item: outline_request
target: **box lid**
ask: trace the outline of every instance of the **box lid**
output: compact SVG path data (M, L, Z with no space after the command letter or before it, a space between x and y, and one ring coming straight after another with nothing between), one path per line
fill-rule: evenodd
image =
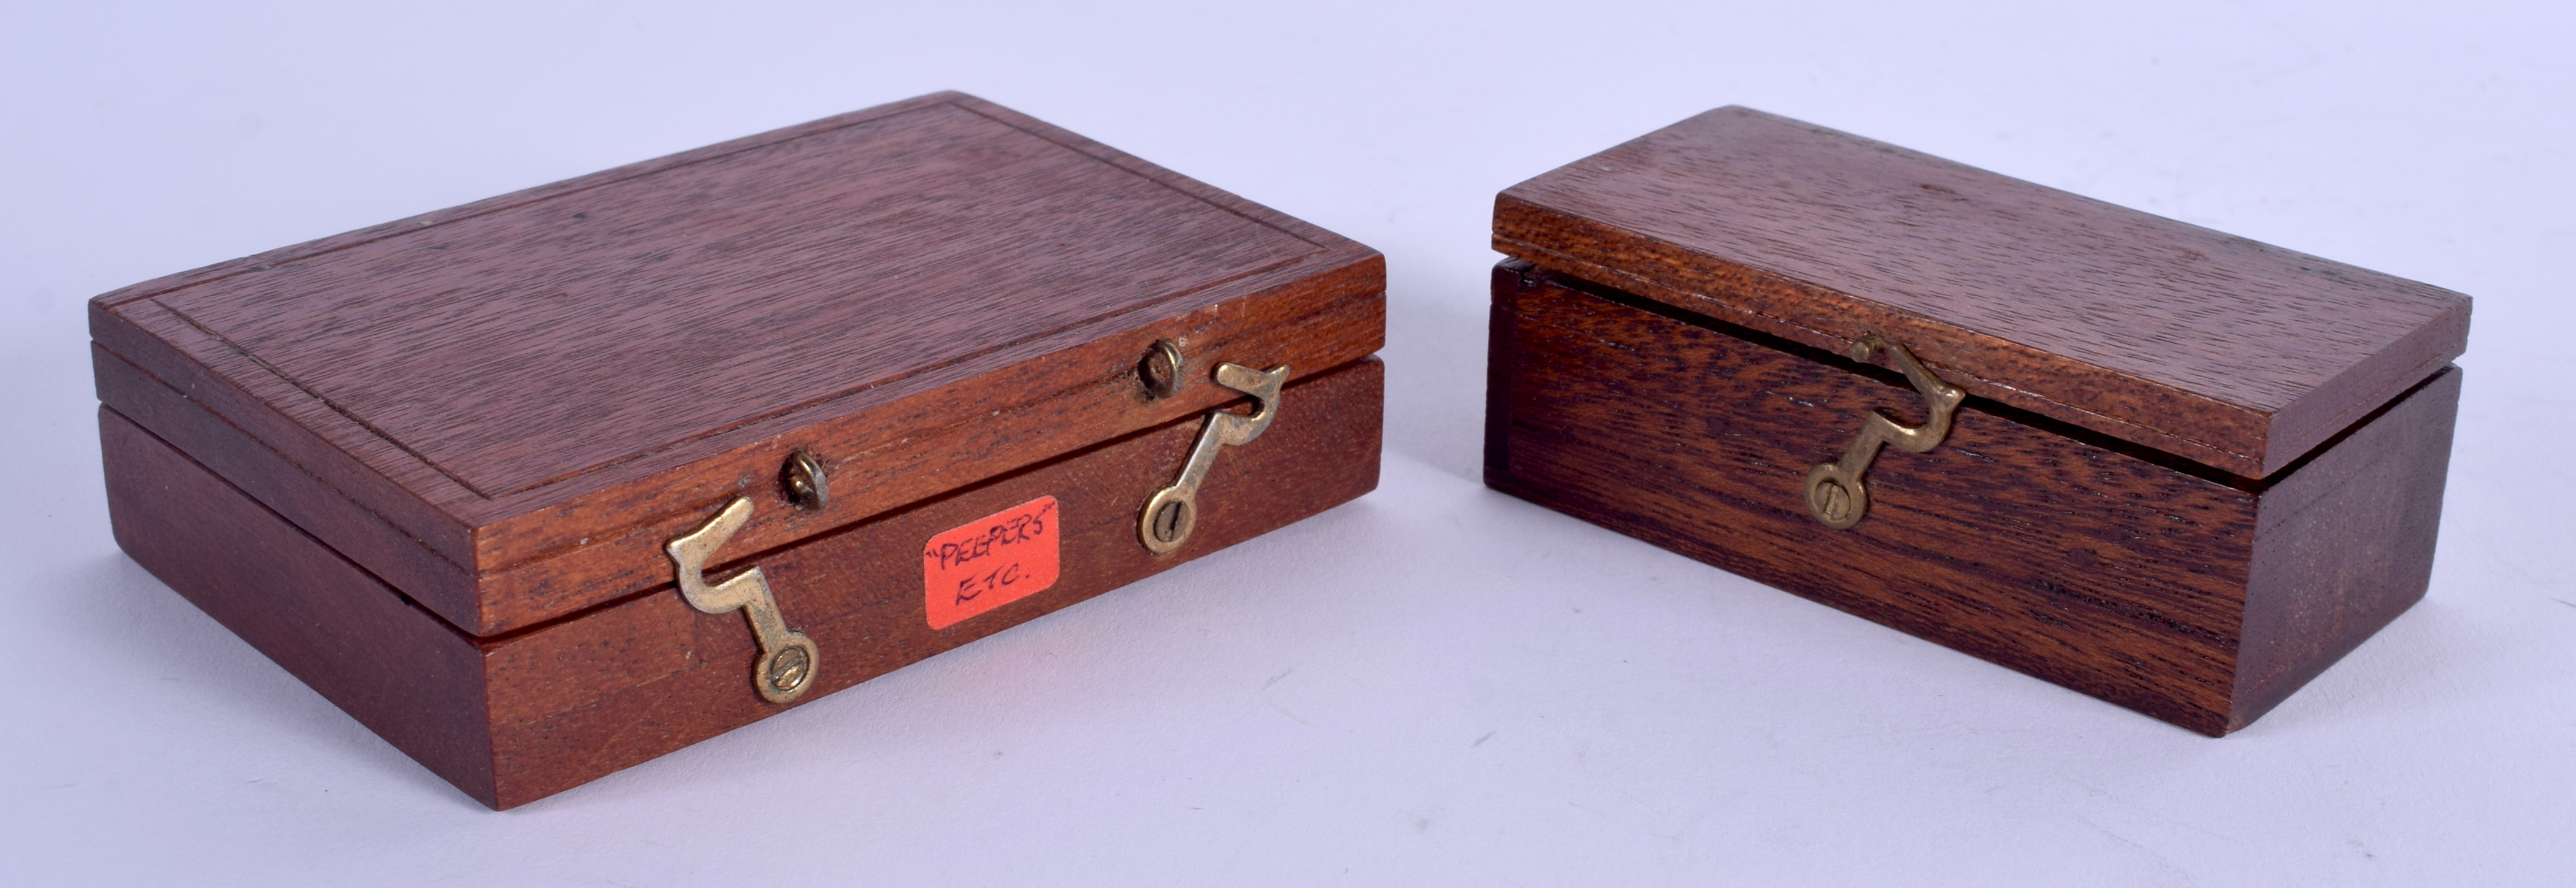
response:
M797 126L147 282L93 299L93 334L102 349L183 393L453 565L454 573L397 585L472 634L508 630L672 580L661 542L698 524L736 494L755 496L757 513L727 553L755 553L1099 442L1208 410L1240 397L1207 379L1218 361L1288 367L1299 378L1368 356L1383 342L1383 262L1372 249L969 95L942 93ZM832 482L824 509L790 509L777 479L783 462L799 448L819 456ZM1138 359L1160 339L1178 345L1187 384L1159 398L1139 384Z
M1839 353L1871 331L1903 344L1946 380L1980 396L2252 479L2276 472L2443 367L2464 350L2471 300L2457 293L2127 209L1854 136L1738 106L1702 114L1511 187L1498 197L1493 240L1499 252L1694 312Z

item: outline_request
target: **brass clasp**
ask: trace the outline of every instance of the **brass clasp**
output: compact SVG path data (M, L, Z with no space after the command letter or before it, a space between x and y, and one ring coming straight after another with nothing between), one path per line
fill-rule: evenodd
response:
M1883 346L1923 397L1931 416L1923 426L1907 427L1873 410L1838 462L1815 465L1807 477L1803 490L1811 515L1827 526L1841 531L1857 525L1868 511L1869 497L1863 476L1885 444L1913 453L1926 453L1941 445L1950 430L1954 412L1965 397L1964 391L1943 381L1921 365L1906 348L1869 333L1853 345L1852 360L1867 362L1872 353Z
M818 651L811 637L788 628L760 569L756 566L710 586L702 573L711 555L750 520L754 505L748 497L737 497L698 530L669 541L664 549L675 564L679 590L692 608L714 615L742 609L750 623L762 652L752 671L752 683L764 699L777 704L791 703L809 687L818 663Z
M1247 416L1220 409L1211 411L1178 479L1147 499L1140 518L1139 535L1143 546L1159 556L1179 549L1193 533L1197 516L1196 497L1221 447L1248 444L1264 432L1275 416L1280 398L1280 389L1290 370L1284 365L1268 371L1260 371L1228 362L1215 368L1216 382L1256 398L1256 410Z

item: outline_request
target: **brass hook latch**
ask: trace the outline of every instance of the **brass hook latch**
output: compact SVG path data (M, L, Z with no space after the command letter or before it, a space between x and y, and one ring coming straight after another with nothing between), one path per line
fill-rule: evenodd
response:
M762 697L773 703L785 704L795 700L809 687L818 663L818 651L811 637L788 628L760 569L754 566L710 587L702 573L710 557L750 519L754 505L748 497L737 497L701 528L666 543L665 550L675 564L678 586L688 604L704 613L719 614L742 609L756 636L762 652L752 671L752 682Z
M1216 368L1215 379L1221 385L1250 395L1256 399L1256 410L1248 416L1219 409L1211 411L1178 479L1147 499L1140 518L1139 534L1143 546L1159 556L1179 549L1193 533L1197 517L1196 497L1221 447L1246 445L1262 434L1276 415L1280 399L1280 389L1290 370L1284 365L1265 372L1240 365L1225 362Z
M1840 530L1855 526L1864 518L1870 503L1863 476L1885 444L1913 453L1927 453L1942 444L1951 428L1953 414L1965 397L1965 391L1946 383L1922 366L1905 347L1868 333L1852 347L1851 359L1864 362L1882 346L1925 400L1931 418L1920 427L1907 427L1874 410L1865 420L1839 462L1819 464L1808 474L1803 491L1811 515L1826 526Z

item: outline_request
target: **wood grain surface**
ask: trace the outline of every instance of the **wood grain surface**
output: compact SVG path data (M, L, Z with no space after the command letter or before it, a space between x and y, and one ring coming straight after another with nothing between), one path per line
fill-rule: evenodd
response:
M487 708L480 652L470 640L428 612L412 606L365 570L337 556L209 471L106 406L100 408L101 443L113 533L124 552L235 634L391 744L471 795L493 783L490 733L474 729Z
M1505 254L1725 321L1838 354L1871 330L1898 341L1969 393L2248 477L2273 473L2446 366L2464 350L2471 300L2457 293L2126 209L1854 136L1738 107L1705 113L1514 186L1498 197L1493 242Z
M1207 377L1218 360L1319 372L1372 354L1383 344L1383 261L1368 248L973 97L947 92L756 136L129 287L92 300L101 399L211 465L261 446L275 455L243 487L472 634L507 632L651 586L658 545L708 503L745 493L764 500L745 543L779 546L1234 399ZM774 477L796 449L817 452L836 481L830 506L812 512L784 508ZM1136 360L1159 338L1179 344L1192 382L1171 398L1147 399L1136 381ZM180 421L182 405L212 414Z
M399 594L215 473L107 407L100 420L118 542L146 568L391 743L487 805L503 809L543 797L788 708L765 703L748 682L757 647L742 615L695 612L667 585L543 625L493 638L471 638ZM1199 529L1182 551L1157 558L1136 540L1137 508L1177 473L1201 422L1176 421L816 538L770 551L728 544L720 572L759 565L791 626L812 635L821 651L812 700L1322 511L1368 492L1376 482L1384 371L1371 359L1288 387L1279 416L1261 439L1223 452L1203 489ZM1043 495L1057 497L1063 524L1061 577L1053 587L940 631L928 627L920 546L934 535Z
M1894 372L1510 261L1495 271L1486 476L1489 485L1852 613L2207 734L2244 726L2422 596L2428 576L2460 373L2448 369L2273 479L2251 481L1978 397L1959 409L1947 441L1928 454L1884 452L1867 474L1873 505L1855 529L1833 531L1806 514L1801 485L1811 466L1836 459L1870 410L1889 412L1910 425L1925 420L1921 397Z

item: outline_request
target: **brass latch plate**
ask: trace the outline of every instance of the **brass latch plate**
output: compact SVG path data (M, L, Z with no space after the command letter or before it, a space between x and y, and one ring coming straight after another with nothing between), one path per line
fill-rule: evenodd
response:
M710 586L702 572L713 554L750 520L754 505L748 497L737 497L701 528L669 541L664 548L674 563L679 590L691 607L711 615L743 610L762 651L751 672L752 684L765 700L779 704L792 703L808 689L819 665L818 650L810 637L787 626L761 570L755 566Z
M1211 411L1179 477L1147 499L1140 516L1139 539L1146 548L1159 556L1181 549L1193 532L1198 518L1197 495L1222 447L1248 444L1265 432L1277 413L1282 386L1290 370L1284 365L1262 372L1243 365L1226 363L1218 365L1214 375L1219 384L1254 397L1257 409L1248 416L1220 409Z
M1828 527L1844 531L1857 525L1866 515L1871 500L1863 477L1885 444L1912 453L1926 453L1938 447L1949 433L1955 410L1965 398L1964 391L1943 381L1922 365L1903 345L1884 341L1874 333L1863 336L1851 349L1852 360L1866 362L1877 349L1884 347L1903 373L1924 398L1931 418L1922 426L1908 427L1874 410L1865 420L1839 462L1815 465L1805 480L1804 497L1811 515Z

